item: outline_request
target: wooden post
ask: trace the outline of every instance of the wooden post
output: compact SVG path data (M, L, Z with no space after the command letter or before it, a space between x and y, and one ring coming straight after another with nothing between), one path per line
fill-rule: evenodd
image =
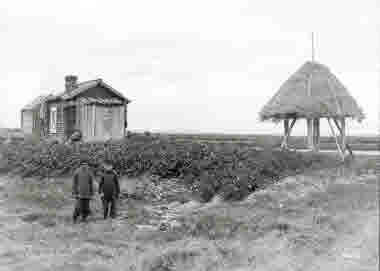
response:
M23 119L23 114L24 110L21 110L21 126L20 126L22 130L24 130Z
M341 142L343 151L347 150L346 149L346 126L345 119L346 118L342 117L341 122Z
M124 105L123 108L124 109L123 112L123 121L122 125L123 129L123 137L127 136L126 135L126 128L127 128L125 124L127 120L126 118L127 112L126 114L127 107L127 103L122 104Z
M286 149L288 148L288 140L290 136L292 129L293 128L295 123L297 119L298 118L294 118L289 127L289 121L288 119L284 120L284 130L285 132L282 144L281 143L281 148Z
M280 148L287 149L288 145L287 146L288 140L289 124L289 119L284 119L284 136L283 141L281 146L282 147Z
M330 121L330 118L328 118L328 122L332 133L335 139L337 147L343 161L344 161L344 155L343 151L342 151L337 137L334 130L332 125Z
M80 106L79 101L76 101L75 104L75 129L79 130L80 128Z
M309 149L314 150L313 132L313 120L312 118L308 118L307 121L307 144Z
M314 149L317 151L319 151L320 141L320 120L319 118L315 118L314 120L313 118L313 137Z
M94 140L96 133L95 127L96 129L96 110L95 106L97 105L93 104L92 109L92 135Z
M341 124L339 124L339 122L337 118L335 118L333 119L340 133L339 140L339 144L340 142L343 153L345 152L347 143L346 145L345 127L345 119L343 118L341 118Z

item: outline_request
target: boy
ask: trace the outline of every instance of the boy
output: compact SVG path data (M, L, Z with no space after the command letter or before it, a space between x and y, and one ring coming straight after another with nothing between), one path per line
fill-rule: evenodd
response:
M118 177L111 164L108 160L104 164L104 172L102 175L99 185L99 194L101 194L102 201L103 203L104 219L107 219L109 212L112 219L116 217L116 199L118 199L120 193L120 189Z
M94 193L93 188L93 183L94 177L92 172L87 162L81 162L80 167L75 171L73 179L73 194L76 199L76 203L73 215L73 220L75 224L79 215L83 216L82 217L82 221L86 221L87 218L90 213L90 201Z

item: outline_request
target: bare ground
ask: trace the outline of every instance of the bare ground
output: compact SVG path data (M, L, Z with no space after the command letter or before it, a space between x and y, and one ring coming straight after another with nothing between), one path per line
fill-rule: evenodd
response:
M73 202L70 198L70 180L60 179L38 186L34 180L21 180L15 177L1 176L0 187L0 270L181 270L378 270L379 215L378 210L378 178L373 175L359 175L333 170L315 172L286 178L283 182L256 193L239 203L224 203L217 199L207 204L189 202L185 204L173 203L168 206L153 206L132 200L123 200L116 220L102 221L100 213L100 203L98 199L92 202L94 213L88 224L72 225L71 218ZM133 189L135 182L124 180L123 189ZM158 226L164 219L168 221L166 231L159 230Z

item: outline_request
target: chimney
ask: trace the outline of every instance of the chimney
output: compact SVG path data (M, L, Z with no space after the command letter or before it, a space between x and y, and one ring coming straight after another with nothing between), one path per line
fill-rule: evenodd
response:
M74 89L77 85L77 81L78 77L74 75L68 75L66 76L65 77L65 90L68 92Z

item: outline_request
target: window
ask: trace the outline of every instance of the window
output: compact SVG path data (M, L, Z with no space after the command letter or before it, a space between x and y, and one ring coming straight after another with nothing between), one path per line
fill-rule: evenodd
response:
M57 116L57 107L51 107L50 110L50 133L56 133Z

